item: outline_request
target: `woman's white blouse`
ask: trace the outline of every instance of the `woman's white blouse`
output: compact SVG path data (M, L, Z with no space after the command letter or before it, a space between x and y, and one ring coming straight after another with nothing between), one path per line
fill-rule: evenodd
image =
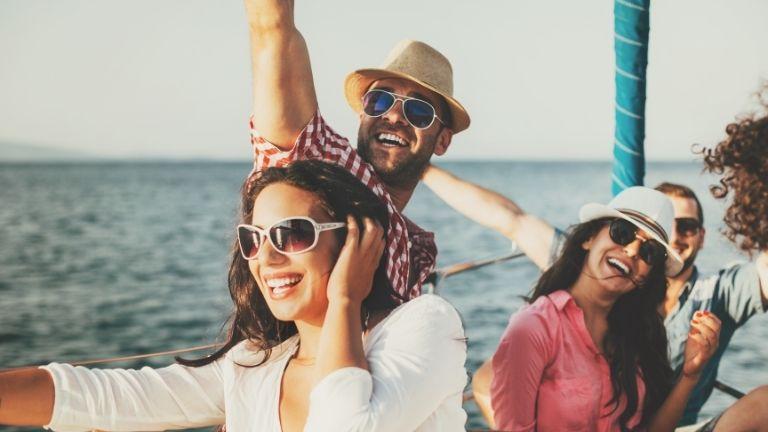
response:
M281 380L288 361L297 348L298 338L294 336L273 350L267 362L257 367L240 366L258 363L264 354L247 342L240 343L219 360L199 368L174 365L160 369L144 368L140 370L90 369L55 363L42 367L52 375L55 386L55 401L52 420L47 428L60 431L78 431L96 429L115 431L143 431L173 429L225 424L228 432L253 431L280 432L278 403ZM363 344L370 371L352 367L336 370L317 383L310 395L310 405L305 431L463 431L466 418L462 405L462 395L467 379L465 367L466 343L462 323L456 310L445 300L435 295L423 295L398 307L370 331Z

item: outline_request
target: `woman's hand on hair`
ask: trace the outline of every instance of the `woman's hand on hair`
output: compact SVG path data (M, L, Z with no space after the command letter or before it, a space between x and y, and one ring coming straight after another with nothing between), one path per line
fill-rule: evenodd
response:
M703 368L718 348L719 338L721 326L721 321L712 313L708 311L697 311L691 321L691 326L686 344L683 368L683 377L698 379Z
M329 279L327 291L329 302L338 301L350 301L356 304L361 304L371 291L374 275L378 267L385 246L384 231L380 224L369 218L365 218L361 227L353 217L347 216L347 237Z
M384 249L383 228L371 219L364 219L361 226L351 215L347 220L347 236L330 276L327 287L328 307L320 336L316 366L316 382L320 382L325 376L338 369L348 367L356 367L368 370L368 365L362 343L361 333L362 327L361 304L371 291L374 276Z

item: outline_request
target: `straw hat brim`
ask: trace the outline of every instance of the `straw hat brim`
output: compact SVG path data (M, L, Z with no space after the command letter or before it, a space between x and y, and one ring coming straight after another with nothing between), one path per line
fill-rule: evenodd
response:
M603 204L595 203L590 203L585 205L580 209L579 216L581 222L585 222L605 217L614 217L626 220L641 229L653 239L662 244L667 250L667 258L665 264L665 275L671 277L677 275L682 269L683 265L683 261L677 252L672 249L668 242L657 234L643 222L625 214L620 211Z
M464 107L455 99L451 96L444 93L438 89L410 75L383 69L370 68L357 70L348 75L345 81L345 96L347 101L354 111L360 113L362 110L362 97L368 90L373 82L387 78L398 78L412 81L441 96L446 102L451 111L452 121L451 129L454 134L462 131L468 128L470 124L470 118Z

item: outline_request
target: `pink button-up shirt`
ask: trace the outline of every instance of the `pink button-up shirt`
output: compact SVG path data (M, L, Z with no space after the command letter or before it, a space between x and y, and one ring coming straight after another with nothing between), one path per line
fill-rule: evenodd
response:
M569 292L561 290L541 297L512 316L492 361L494 376L491 386L491 397L497 429L506 431L620 431L619 417L627 401L622 397L618 409L614 410L614 404L607 404L613 398L609 363L596 347L586 327L582 310L578 307ZM639 408L628 424L631 429L640 423L645 386L638 375Z

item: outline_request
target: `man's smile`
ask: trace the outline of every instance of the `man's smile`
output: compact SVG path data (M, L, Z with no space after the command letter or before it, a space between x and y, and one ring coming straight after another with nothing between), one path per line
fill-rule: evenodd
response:
M400 147L409 147L409 143L404 139L394 134L390 133L378 133L375 138L378 142L385 146Z

